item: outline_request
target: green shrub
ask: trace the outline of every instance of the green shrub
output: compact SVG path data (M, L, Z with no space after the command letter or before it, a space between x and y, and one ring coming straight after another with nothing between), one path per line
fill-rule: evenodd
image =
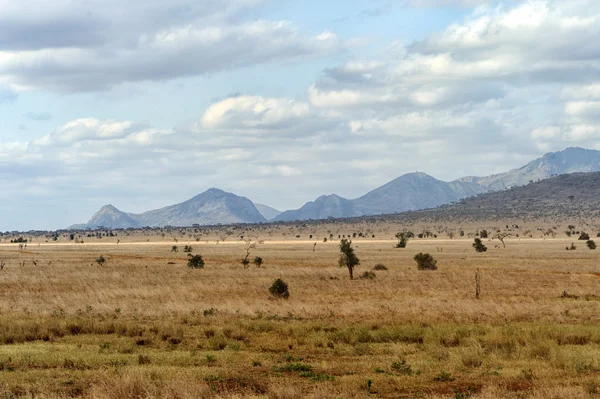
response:
M475 249L477 252L482 253L480 252L485 252L487 251L487 247L483 244L480 238L476 238L475 237L474 242L472 245Z
M588 240L586 244L589 249L591 250L595 250L597 246L596 247L596 243L592 240Z
M188 266L189 268L198 269L203 269L205 265L205 263L201 255L194 255L189 258L188 262Z
M590 240L590 238L589 234L585 233L586 232L581 232L581 233L578 239L579 240L585 241Z
M426 253L420 253L416 255L413 258L417 264L418 268L418 270L437 270L437 262L430 254Z
M273 297L286 299L290 297L289 296L288 284L286 283L281 279L276 279L273 283L269 289L269 292Z

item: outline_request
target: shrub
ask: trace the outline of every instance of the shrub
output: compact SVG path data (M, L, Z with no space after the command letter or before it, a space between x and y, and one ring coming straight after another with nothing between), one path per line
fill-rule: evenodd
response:
M186 253L188 253L192 252L192 247L188 245L185 246L183 251Z
M476 238L475 237L474 242L472 245L478 253L479 252L485 252L487 251L487 247L483 244L480 238Z
M578 240L582 240L585 241L590 240L590 238L589 234L585 233L586 232L581 232L580 236L579 236Z
M106 261L106 259L102 255L100 256L95 260L97 264L98 263L101 267Z
M587 247L591 250L595 250L597 246L596 245L594 241L592 240L588 240L586 243Z
M570 247L566 247L566 250L576 250L576 245L575 247L574 243L571 243Z
M286 283L281 279L276 279L273 283L269 289L269 292L273 297L287 299L289 296L288 284Z
M379 263L381 264L376 264L373 268L373 270L378 271L385 271L389 269L385 266L386 265Z
M366 271L359 277L362 279L374 279L376 278L376 274L374 272L370 271Z
M486 230L481 230L479 234L481 238L485 239L488 238L488 231Z
M189 268L198 269L203 269L205 265L205 263L201 255L194 255L189 258L188 262L188 266Z
M257 257L254 258L253 262L256 267L260 268L263 264L264 262L262 257L257 256Z
M414 259L417 264L418 268L418 270L437 270L437 262L430 254L426 253L420 253L416 255L415 254Z
M408 238L405 232L400 232L395 235L395 236L398 240L398 242L395 247L398 248L406 248L408 242Z

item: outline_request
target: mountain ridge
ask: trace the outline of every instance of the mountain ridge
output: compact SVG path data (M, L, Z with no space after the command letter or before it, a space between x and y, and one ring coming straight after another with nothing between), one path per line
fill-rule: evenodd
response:
M179 226L244 223L255 223L334 218L343 218L396 213L434 208L488 192L500 191L565 174L600 171L600 151L575 147L569 147L561 151L547 153L523 166L506 172L483 176L467 176L448 182L442 181L422 172L407 173L355 199L347 199L335 194L323 195L297 209L281 212L265 205L255 204L249 199L216 188L212 188L184 202L137 214L123 212L111 205L104 206L93 216L87 224L73 225L72 228L95 228L99 227L118 228L149 226L153 227L166 225Z

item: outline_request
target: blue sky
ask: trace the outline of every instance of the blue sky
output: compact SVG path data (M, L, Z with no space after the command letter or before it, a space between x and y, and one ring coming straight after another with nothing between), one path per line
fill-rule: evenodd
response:
M334 192L352 199L404 173L420 170L444 180L499 172L519 166L541 154L571 146L598 147L600 99L600 56L596 43L600 28L600 4L591 0L556 1L388 0L337 1L201 0L145 1L89 0L80 2L29 0L19 3L0 0L0 178L3 186L0 230L59 228L87 220L102 204L110 203L125 211L137 212L182 201L209 188L218 187L281 209L296 208L320 195Z

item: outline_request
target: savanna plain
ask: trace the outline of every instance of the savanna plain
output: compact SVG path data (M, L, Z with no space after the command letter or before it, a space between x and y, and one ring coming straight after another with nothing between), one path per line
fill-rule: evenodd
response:
M489 249L478 254L472 246L476 228L466 227L462 237L442 227L436 237L410 239L406 248L396 248L394 234L406 227L392 226L351 237L366 226L338 226L332 229L286 233L246 229L227 234L186 229L134 233L119 231L113 237L105 232L28 237L25 246L3 238L0 247L0 387L2 398L280 398L600 398L600 250L590 250L583 241L565 235L566 225L546 226L524 233L522 227L512 230L504 245L490 232L507 231L503 228L488 227L490 236L481 240ZM347 269L338 267L341 232L347 230L360 263L350 281ZM418 253L430 253L437 261L437 270L418 270L413 257ZM273 298L268 289L277 278L288 284L289 298ZM203 257L204 268L188 268L189 254ZM240 264L246 256L263 258L262 266ZM480 280L480 296L476 298L476 273ZM555 234L543 233L554 227ZM577 249L566 250L573 242ZM595 239L597 231L587 231Z

